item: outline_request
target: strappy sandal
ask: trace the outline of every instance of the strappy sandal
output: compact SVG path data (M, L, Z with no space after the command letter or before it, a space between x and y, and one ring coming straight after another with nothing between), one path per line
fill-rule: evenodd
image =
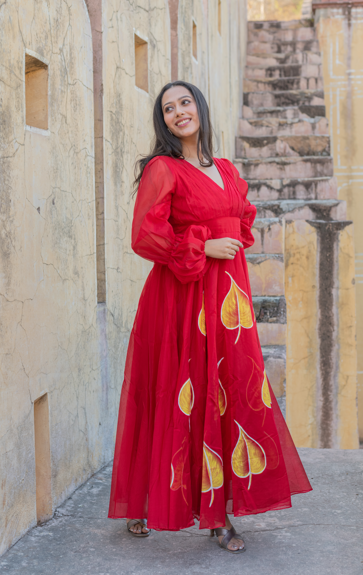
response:
M241 553L246 551L246 545L241 549L232 550L227 547L229 543L235 536L235 538L243 540L241 535L237 534L233 526L229 530L225 528L218 528L210 530L210 536L213 537L215 533L217 537L224 536L221 541L218 540L220 547L232 553Z
M147 529L147 519L130 519L127 523L127 528L129 532L133 535L137 537L147 537L151 534L151 530L145 533L145 532L136 533L131 530L131 527L136 525L139 524L143 527L142 528L146 527Z

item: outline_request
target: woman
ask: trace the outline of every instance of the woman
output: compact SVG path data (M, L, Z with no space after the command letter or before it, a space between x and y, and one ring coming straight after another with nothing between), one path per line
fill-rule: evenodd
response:
M245 551L244 542L232 527L227 514L241 516L291 507L291 494L305 492L311 488L266 376L254 315L244 249L254 243L251 229L257 210L247 199L247 185L229 160L212 158L212 131L207 103L199 89L189 83L178 81L166 85L157 98L154 109L155 146L151 154L139 162L140 169L132 232L132 248L138 255L155 263L143 289L130 339L122 390L115 452L109 514L111 518L128 518L128 530L136 536L148 536L150 527L159 530L178 530L192 526L196 517L201 527L216 532L221 546L234 554Z

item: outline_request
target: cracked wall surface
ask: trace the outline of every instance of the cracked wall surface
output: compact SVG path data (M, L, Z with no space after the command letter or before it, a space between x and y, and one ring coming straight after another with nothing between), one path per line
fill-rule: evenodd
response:
M91 32L87 10L83 0L52 0L34 0L23 2L10 0L0 5L1 172L0 184L1 188L0 297L1 303L0 346L1 361L0 380L1 393L0 418L1 498L5 507L0 515L1 549L5 549L36 521L33 403L44 393L49 393L52 479L52 499L54 508L105 461L110 458L111 449L104 451L105 436L108 432L102 417L102 397L95 273L93 93ZM25 53L26 49L48 62L49 68L49 131L38 131L25 128Z
M347 5L321 9L316 3L315 22L322 56L326 107L331 131L332 153L334 160L334 172L338 182L338 197L347 202L347 215L354 223L355 262L357 305L356 317L357 343L358 350L362 349L363 343L363 275L363 229L361 223L363 215L362 193L363 189L363 133L361 129L363 118L362 98L363 94L363 63L362 59L363 41L363 7ZM359 352L357 370L358 392L359 434L363 442L363 356Z
M152 110L155 97L171 76L170 47L170 21L168 1L87 0L90 14L84 0L8 0L0 4L0 316L0 459L0 495L4 507L0 516L1 554L37 522L34 438L34 401L48 392L51 459L51 489L53 510L93 473L112 458L119 399L128 342L140 293L151 265L131 251L132 191L135 158L148 152L152 135ZM241 82L244 53L245 3L234 0L222 4L222 34L218 33L216 2L179 0L178 29L179 78L198 84L210 103L216 135L216 156L225 156L232 160L241 101ZM49 129L43 131L25 126L25 51L49 65ZM135 87L134 33L149 43L149 93ZM105 240L104 303L97 304L97 242L95 221L103 217ZM192 17L198 25L198 61L193 61L191 51ZM101 110L103 127L96 136L103 139L95 162L95 125ZM96 81L93 76L92 36L95 32L93 47L103 47L98 55ZM104 212L95 210L100 185L104 194ZM98 90L94 114L94 84Z

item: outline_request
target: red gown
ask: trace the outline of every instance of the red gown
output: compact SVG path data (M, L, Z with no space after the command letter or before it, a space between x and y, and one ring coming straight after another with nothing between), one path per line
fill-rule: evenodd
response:
M205 257L204 242L212 238L229 237L239 239L247 249L254 241L251 230L257 209L246 199L248 184L240 178L235 167L226 159L214 159L224 183L224 190L205 174L186 161L167 157L155 157L145 168L137 194L132 231L132 248L141 257L155 262L143 289L130 338L120 404L109 511L109 518L148 518L148 528L160 530L179 530L193 525L195 517L200 520L200 528L213 528L225 525L225 512L240 516L291 507L291 494L310 491L311 487L267 378L258 336L244 251L240 250L232 261Z

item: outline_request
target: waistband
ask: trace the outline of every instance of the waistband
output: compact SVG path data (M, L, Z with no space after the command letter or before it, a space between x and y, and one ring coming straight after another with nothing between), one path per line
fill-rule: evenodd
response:
M195 225L203 225L207 226L210 230L212 234L213 238L223 237L231 235L235 235L239 236L241 232L241 221L239 217L220 217L202 221L195 222ZM181 233L187 229L192 223L188 223L187 225L183 226L173 226L175 233Z

